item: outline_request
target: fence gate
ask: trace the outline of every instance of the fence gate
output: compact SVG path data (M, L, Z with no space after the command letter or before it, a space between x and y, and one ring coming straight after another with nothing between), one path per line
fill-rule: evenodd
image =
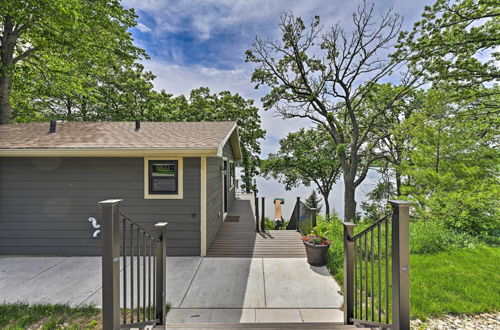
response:
M154 232L148 231L122 212L119 207L121 199L98 202L102 213L101 224L102 246L102 295L103 329L112 329L129 328L147 325L162 325L165 321L166 296L165 292L166 278L166 222L155 224Z
M410 329L409 300L409 213L410 201L389 201L393 208L392 218L386 216L354 236L354 223L344 222L344 324L357 324L397 329Z

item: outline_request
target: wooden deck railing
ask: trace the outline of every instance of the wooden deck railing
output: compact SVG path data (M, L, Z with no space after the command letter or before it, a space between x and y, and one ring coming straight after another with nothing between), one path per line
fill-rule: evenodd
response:
M409 313L409 212L410 202L402 201L389 201L393 208L392 218L384 217L354 236L354 223L344 222L344 324L357 324L397 329L409 329L410 324ZM393 303L389 309L391 295Z
M164 324L166 303L165 289L166 281L166 222L155 224L155 231L151 232L144 228L122 212L119 207L122 200L117 199L99 202L102 214L101 224L102 246L102 295L103 329L115 329L135 327L145 325L159 325ZM121 275L123 281L120 281L120 268L124 268Z

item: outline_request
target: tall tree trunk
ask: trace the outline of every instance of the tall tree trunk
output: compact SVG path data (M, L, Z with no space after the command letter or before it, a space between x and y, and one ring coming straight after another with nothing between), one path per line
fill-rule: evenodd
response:
M356 215L356 211L355 190L354 179L350 178L346 174L344 177L344 221L354 221Z
M16 43L19 33L14 30L14 25L10 17L11 16L6 16L2 22L3 28L2 35L0 41L0 53L1 57L0 72L0 125L9 124L10 122L12 110L10 100L10 95L12 83L12 74L14 62L14 52Z
M402 182L401 175L397 169L395 172L396 184L396 188L397 196L401 196L401 188Z
M10 101L11 83L11 77L8 72L4 75L0 75L0 125L10 124L12 109Z
M328 200L329 194L329 193L327 194L323 194L323 198L325 203L325 215L327 220L329 221L330 219L330 205Z

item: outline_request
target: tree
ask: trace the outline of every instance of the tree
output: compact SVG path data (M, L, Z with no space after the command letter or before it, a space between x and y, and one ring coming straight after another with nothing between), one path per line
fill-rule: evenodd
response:
M500 160L498 127L500 126L499 116L481 115L483 111L475 105L474 101L450 102L454 95L449 95L447 91L432 88L427 91L421 110L412 114L405 125L412 137L411 142L410 156L403 166L404 173L410 179L402 188L403 194L419 202L417 211L418 217L442 221L451 229L469 233L485 239L497 236L500 229L500 211L498 197L499 192L498 165ZM498 95L496 100L490 102L498 102Z
M18 78L34 77L33 82L44 82L37 86L30 86L34 92L42 92L42 96L51 96L62 102L65 97L70 100L79 99L85 113L87 100L93 101L95 89L90 87L96 78L107 74L106 70L116 65L131 65L135 60L146 56L145 52L132 44L132 38L127 29L135 25L135 16L133 9L124 9L117 0L101 0L97 1L83 0L29 1L25 0L13 1L0 0L0 25L2 32L0 47L1 60L0 67L0 124L6 124L11 121L12 113L11 97L12 90L20 87Z
M242 150L242 157L241 164L243 167L242 179L246 192L249 193L255 189L253 180L254 176L258 174L258 170L260 149L260 139L264 138L265 132L261 127L261 120L258 112L258 108L253 105L253 100L244 98L238 94L233 94L228 91L224 91L217 94L212 94L208 88L204 87L191 91L190 97L183 106L173 107L172 109L166 108L164 112L168 120L175 121L236 121L239 127L239 132Z
M310 186L313 182L321 194L325 204L325 210L327 218L330 216L330 205L328 199L334 184L339 177L341 165L336 155L338 146L324 129L312 129L306 130L302 129L297 132L288 134L284 139L280 140L280 148L276 154L269 154L267 160L262 160L261 171L264 176L272 177L285 185L285 189L288 190L299 185Z
M458 100L474 100L478 102L483 96L488 97L492 91L484 87L485 83L497 82L500 77L500 69L498 65L500 54L498 47L500 40L500 13L498 1L494 0L438 0L431 6L426 6L421 20L415 23L412 33L404 33L398 46L399 52L408 58L413 69L424 73L427 79L433 83L434 87L444 88ZM500 106L497 102L491 106L498 110Z
M321 201L317 194L315 189L313 189L311 193L307 199L305 201L305 205L312 209L316 209L317 212L320 212L322 208L322 204L320 203Z
M282 36L282 41L256 39L251 49L246 52L246 60L258 64L252 75L252 81L256 83L256 87L262 84L269 86L272 90L262 99L266 109L275 108L280 115L286 118L306 118L325 128L338 146L337 154L341 164L344 182L344 218L351 221L356 215L355 190L363 181L371 164L378 159L375 147L381 138L378 129L384 112L410 89L417 78L404 75L402 87L397 94L375 108L366 107L365 97L371 92L375 85L399 68L402 59L398 57L388 58L387 50L394 46L401 27L401 18L389 10L377 24L374 18L373 6L361 5L353 15L354 28L349 37L339 22L326 33L321 33L320 20L316 17L307 29L302 19L290 13L283 14L279 25Z

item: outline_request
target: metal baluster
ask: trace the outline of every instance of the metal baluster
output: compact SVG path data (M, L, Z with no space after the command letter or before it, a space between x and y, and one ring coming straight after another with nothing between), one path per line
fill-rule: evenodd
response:
M368 319L368 233L362 236L365 236L365 282L366 293L365 294L365 313L367 321Z
M141 229L137 228L137 238L136 236L137 242L137 253L138 251L137 258L137 309L136 313L137 317L137 321L140 322L140 251L141 253L140 246L140 230Z
M389 274L388 255L389 255L388 250L388 234L389 236L388 229L388 224L389 220L385 220L385 250L386 256L385 254L386 262L386 276L385 274L386 280L386 323L389 324L389 312L390 314L389 307L389 299L388 301L389 293Z
M153 237L149 236L149 247L148 266L148 318L150 321L151 317L151 265L152 245L152 238Z
M126 221L127 220L123 219L122 229L123 251L123 303L124 307L123 323L126 324L127 322L127 309L126 311L127 305L127 285L126 281L127 279L127 274L126 270L127 266L126 253Z
M357 318L357 244L355 239L354 241L354 285L354 318Z
M153 315L155 315L156 311L156 273L156 260L157 256L155 255L154 254L153 265L153 308ZM156 316L155 317L156 319Z
M363 260L363 252L362 245L363 241L362 240L362 236L359 237L360 243L359 242L360 256L360 269L359 267L360 275L360 300L359 298L360 304L359 303L360 311L360 319L362 319L363 313L362 303L363 301L363 271L362 273L363 267L362 268Z
M381 251L380 244L381 246L380 231L380 222L377 227L377 232L378 236L377 240L378 246L377 245L378 259L378 322L382 322L381 319Z
M134 321L134 311L133 313L134 307L134 253L135 251L133 239L133 225L131 222L130 227L130 231L131 237L130 235L131 255L131 292L131 323L135 322Z
M146 319L146 234L147 233L143 232L143 321L147 320Z
M373 322L374 320L374 300L375 302L374 296L375 292L374 283L374 228L373 230L372 228L370 238L371 236L371 280L372 284L371 297L372 320Z

